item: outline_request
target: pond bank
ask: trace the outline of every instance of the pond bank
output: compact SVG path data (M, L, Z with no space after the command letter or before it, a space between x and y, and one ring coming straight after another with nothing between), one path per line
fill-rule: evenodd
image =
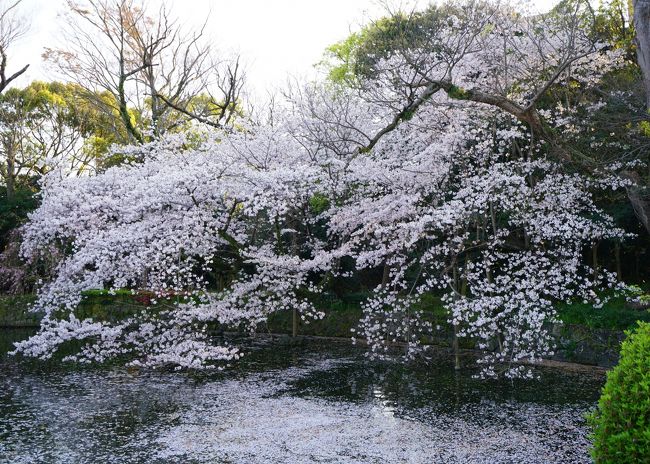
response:
M556 339L558 348L555 355L547 362L558 362L609 368L617 364L620 345L625 336L623 330L589 326L584 324L568 323L554 325L551 330ZM324 319L307 323L299 321L298 333L305 336L344 339L349 340L351 335L350 329L354 327L361 315L361 311L357 304L334 305L328 308L321 308L325 314ZM147 302L142 296L126 294L111 295L101 294L93 294L86 297L77 311L77 316L81 318L89 317L101 320L111 320L118 316L136 312L144 308ZM34 295L21 295L17 296L0 296L0 327L38 327L41 315L29 312L29 307L34 300ZM267 323L260 327L259 332L278 335L292 334L292 314L288 312L272 314ZM424 341L441 349L450 348L452 343L452 331L434 309L431 313L432 321L441 328L437 335ZM470 350L475 348L472 340L461 340L461 347Z

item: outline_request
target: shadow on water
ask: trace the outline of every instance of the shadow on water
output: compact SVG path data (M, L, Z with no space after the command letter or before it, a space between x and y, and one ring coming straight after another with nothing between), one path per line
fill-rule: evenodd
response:
M4 328L0 327L0 362L8 360L8 352L13 350L13 343L24 340L36 333L36 328Z
M288 443L273 453L269 450L281 439L276 437L252 451L244 446L230 448L224 444L222 430L214 437L210 448L201 448L195 457L186 443L209 431L215 435L215 423L228 423L228 429L246 435L242 417L257 416L253 429L264 422L267 413L272 424L276 422L274 405L265 413L265 404L291 405L298 420L306 421L315 414L311 408L317 405L318 411L331 405L333 418L345 409L351 436L356 428L363 428L366 415L375 410L387 418L403 420L400 424L416 424L422 431L440 429L440 417L460 418L476 427L493 428L501 423L506 430L534 434L542 443L546 434L567 433L566 439L574 441L575 448L558 454L558 463L569 456L580 456L572 462L588 462L583 415L595 403L604 380L602 374L573 373L556 369L540 369L538 381L484 381L473 378L471 367L457 373L447 358L442 356L433 363L370 362L364 357L364 349L345 342L306 340L296 344L261 338L236 341L245 345L247 356L223 372L202 372L134 371L119 367L83 367L52 362L25 361L5 355L14 342L29 337L33 329L0 329L0 463L19 462L47 463L52 462L286 462ZM328 456L330 451L320 450L325 462L421 462L391 455L360 459L358 454ZM341 441L340 432L321 425L318 442ZM485 461L469 459L465 462L512 462L479 450L477 456L488 456ZM260 438L262 445L267 430L261 425L250 436ZM428 448L410 450L409 456L426 456ZM385 433L386 423L373 419L372 426ZM399 451L378 448L377 453L404 453ZM507 456L519 456L514 450Z
M362 402L375 395L373 391L380 385L386 401L407 407L420 407L424 405L437 404L452 410L458 406L484 401L515 401L545 404L590 403L597 401L603 380L602 373L569 372L558 369L540 368L534 370L539 377L535 380L483 380L475 378L476 370L469 367L461 371L455 371L450 361L442 359L433 364L388 362L370 362L361 358L357 361L328 371L317 371L295 381L289 392L296 395L306 395Z

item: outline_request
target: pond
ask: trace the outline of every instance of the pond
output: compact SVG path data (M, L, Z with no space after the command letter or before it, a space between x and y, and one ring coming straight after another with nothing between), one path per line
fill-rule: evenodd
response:
M604 379L601 373L543 369L537 381L484 381L473 379L471 367L456 374L446 355L439 354L432 363L369 362L362 349L344 341L307 340L295 343L276 339L263 338L246 341L247 358L223 372L200 373L129 370L120 367L93 368L21 361L5 355L10 342L30 335L26 330L0 328L0 463L435 463L590 463L584 414L594 406Z

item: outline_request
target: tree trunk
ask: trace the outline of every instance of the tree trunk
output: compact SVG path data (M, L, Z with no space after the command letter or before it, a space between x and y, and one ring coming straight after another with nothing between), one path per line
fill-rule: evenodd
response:
M148 286L149 275L148 268L145 267L143 270L141 278L141 287L146 289Z
M149 87L151 96L151 121L153 136L154 139L158 139L162 133L160 125L161 125L161 113L160 109L158 93L155 87L154 81L154 77L148 74Z
M134 139L137 143L143 143L144 141L143 137L133 124L131 117L129 113L125 90L125 83L126 79L123 77L121 77L118 86L118 93L119 113L122 121L127 131L128 135Z
M12 202L15 197L15 182L16 178L15 165L15 153L13 147L9 146L7 150L7 156L6 161L7 167L5 183L6 181L6 194L8 202Z
M454 354L454 358L455 370L457 371L461 369L460 359L459 346L458 330L459 328L457 324L453 324L453 337L452 346ZM464 296L466 291L466 286L465 282L461 286L458 271L458 266L454 263L453 270L453 274L454 286L457 292Z
M647 232L650 234L650 202L646 198L644 190L641 184L642 183L640 175L636 172L632 171L622 171L620 176L625 179L630 180L635 184L626 187L626 192L635 214Z
M388 285L390 276L390 267L391 266L386 263L384 263L382 279L381 286L384 288Z
M646 96L646 107L650 112L650 0L633 0L634 15L633 19L636 32L637 60L643 75L643 79Z

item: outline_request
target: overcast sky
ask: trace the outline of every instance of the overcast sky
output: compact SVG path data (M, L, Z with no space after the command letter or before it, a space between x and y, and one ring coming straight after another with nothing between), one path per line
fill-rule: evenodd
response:
M352 31L357 30L370 19L381 17L386 10L376 0L166 0L176 16L189 27L201 24L208 18L208 32L217 48L226 52L240 53L246 64L248 83L253 93L262 94L267 90L284 83L289 74L297 77L313 75L313 65L320 60L324 49L329 45L343 39ZM22 86L35 79L52 80L58 76L42 62L41 55L44 46L55 46L61 43L59 37L64 23L58 15L65 10L65 0L23 0L22 10L31 22L30 33L24 37L11 54L11 71L27 63L31 65L27 74L16 84ZM548 10L558 0L539 0L532 2L540 10ZM403 0L402 4L414 4L425 5L430 2L423 0ZM147 4L155 8L162 0L148 0Z

